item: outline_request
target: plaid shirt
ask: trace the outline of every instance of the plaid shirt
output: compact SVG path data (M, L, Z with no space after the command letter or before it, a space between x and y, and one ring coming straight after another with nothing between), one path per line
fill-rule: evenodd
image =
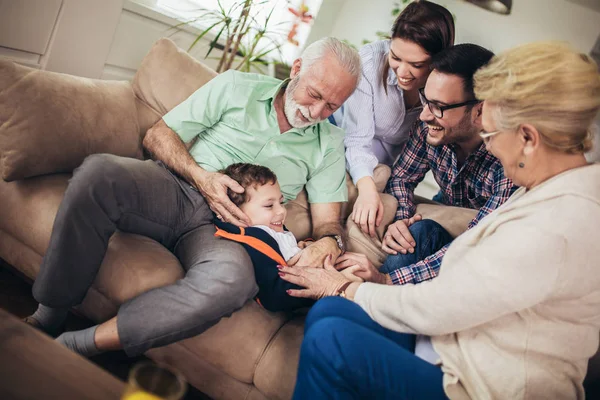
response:
M468 229L472 228L485 216L505 202L516 189L511 180L505 177L501 162L487 151L483 143L474 152L469 155L460 169L453 144L434 147L426 143L427 125L419 120L412 130L408 141L403 151L393 167L391 176L386 188L386 192L396 197L399 203L396 215L396 220L411 218L416 210L413 192L418 183L422 181L427 171L431 170L443 196L442 202L447 205L466 208L479 209L478 215L469 223ZM449 243L437 252L412 265L393 271L390 275L394 284L416 283L432 279L437 276L444 255L449 245Z

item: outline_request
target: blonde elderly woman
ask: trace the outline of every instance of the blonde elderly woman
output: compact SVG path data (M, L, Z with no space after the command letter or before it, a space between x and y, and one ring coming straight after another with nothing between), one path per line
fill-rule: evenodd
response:
M585 397L582 387L588 360L598 350L600 323L600 249L597 232L600 215L600 164L588 164L582 154L591 147L590 126L600 107L600 78L596 65L588 56L572 51L567 45L554 42L526 44L497 56L476 75L476 97L483 100L483 136L489 150L502 162L506 175L521 187L506 203L486 217L474 228L457 238L446 253L438 278L415 285L391 286L373 283L350 282L328 262L325 269L281 267L282 278L308 289L289 292L293 296L317 298L340 295L319 301L308 314L294 398L461 399L569 399ZM366 262L351 267L356 274L375 282L379 279L378 272ZM415 334L430 336L433 347L414 354Z

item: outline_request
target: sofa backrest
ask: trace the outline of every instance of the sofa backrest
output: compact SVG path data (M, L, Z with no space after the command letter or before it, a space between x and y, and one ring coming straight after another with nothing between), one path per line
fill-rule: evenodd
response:
M46 174L73 171L89 154L106 153L137 158L143 158L141 142L146 131L166 113L215 76L216 72L194 59L170 40L165 38L157 41L142 62L131 83L126 82L97 80L38 70L22 66L6 60L0 60L0 171L3 179L9 181Z
M195 91L218 74L215 71L193 58L186 52L181 49L170 39L162 38L155 43L143 60L133 79L132 85L136 100L140 130L142 135L167 112L186 99Z
M0 60L0 168L3 180L10 181L50 173L71 171L80 164L86 156L95 153L109 153L137 158L142 155L134 95L130 83L123 82L95 80L28 68L5 60Z

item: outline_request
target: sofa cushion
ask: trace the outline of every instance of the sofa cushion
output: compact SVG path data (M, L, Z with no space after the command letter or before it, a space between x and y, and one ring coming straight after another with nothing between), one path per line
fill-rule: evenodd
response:
M0 229L24 244L40 255L45 254L48 244L52 228L57 211L67 186L71 174L54 174L10 182L0 181Z
M200 335L179 342L192 353L210 362L215 367L232 377L249 384L253 383L256 367L261 359L268 350L275 335L291 316L285 313L272 313L259 306L255 301L250 300L239 310L235 312L230 316L222 319L216 324Z
M137 102L140 130L143 134L163 115L190 96L196 90L217 75L215 71L193 58L183 50L177 47L174 42L166 38L157 41L143 60L133 79L132 83Z
M254 383L258 389L272 399L284 400L292 398L292 395L296 380L297 368L299 360L301 343L303 339L305 317L298 315L284 325L273 338L267 350L257 365L254 379Z
M32 69L4 60L0 60L0 168L3 180L10 181L50 173L71 171L82 162L85 157L94 153L108 153L131 157L141 157L141 149L136 107L131 86L128 82L103 81Z

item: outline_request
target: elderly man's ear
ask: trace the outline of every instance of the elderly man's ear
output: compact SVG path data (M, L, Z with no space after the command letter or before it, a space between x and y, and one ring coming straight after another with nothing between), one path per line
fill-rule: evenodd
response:
M298 58L293 62L290 73L290 78L292 79L296 77L300 72L302 61L300 58Z

